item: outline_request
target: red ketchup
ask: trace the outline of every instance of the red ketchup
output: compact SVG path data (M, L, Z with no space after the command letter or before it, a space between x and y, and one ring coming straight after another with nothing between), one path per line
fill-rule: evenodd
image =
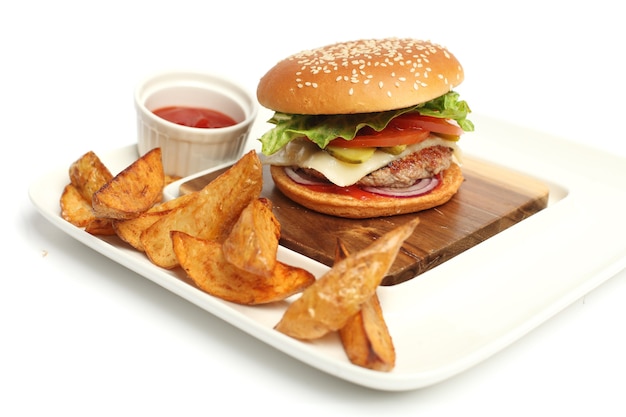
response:
M231 126L236 124L236 121L229 116L219 111L205 108L201 108L180 106L168 106L153 111L154 114L170 122L186 126L200 128L218 128Z

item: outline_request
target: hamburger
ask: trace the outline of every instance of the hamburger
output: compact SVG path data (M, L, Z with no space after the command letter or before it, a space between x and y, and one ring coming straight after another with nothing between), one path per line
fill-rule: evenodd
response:
M444 204L453 197L463 182L458 142L463 133L474 129L472 122L467 119L470 109L454 90L464 79L463 68L455 56L444 47L428 41L412 39L386 38L343 42L297 53L280 61L260 79L257 90L259 104L275 112L269 122L275 125L260 138L264 162L270 165L270 172L276 187L290 199L311 210L335 216L349 218L369 218L418 212Z

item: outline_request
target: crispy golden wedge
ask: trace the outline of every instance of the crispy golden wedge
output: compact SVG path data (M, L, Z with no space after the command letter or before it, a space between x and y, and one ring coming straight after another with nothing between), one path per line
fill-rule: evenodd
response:
M116 234L124 241L139 251L144 251L143 245L140 238L143 231L160 219L176 208L185 204L193 198L193 194L187 194L160 204L155 205L135 218L131 219L114 221L113 226Z
M61 214L62 218L74 225L78 227L84 227L95 219L90 202L86 200L73 184L68 184L64 189L60 198Z
M363 303L371 297L389 269L405 239L409 237L419 222L418 217L380 237L366 248L352 254L337 263L317 281L303 292L301 296L288 307L275 329L297 339L313 339L321 337L331 331L336 331L343 327L350 318L359 311Z
M106 236L115 235L115 231L114 231L111 219L99 218L95 218L85 226L85 231L93 235L99 235Z
M111 180L113 176L109 170L102 162L99 158L93 151L89 151L70 165L69 172L70 182L78 191L83 197L91 205L92 198L94 193Z
M60 201L61 209L61 216L67 221L78 227L85 227L95 219L95 215L92 208L91 202L94 193L113 178L112 174L93 151L89 151L82 156L70 165L69 174L70 184L64 188Z
M178 261L173 250L170 232L176 230L205 239L219 241L221 245L244 209L251 201L259 197L263 186L262 171L262 165L256 152L250 151L228 170L206 186L201 190L195 193L188 203L173 210L143 231L140 238L146 254L153 263L164 268L171 269L178 265Z
M221 243L215 241L198 238L179 231L172 231L171 234L174 250L181 266L196 285L203 291L222 299L240 304L249 305L265 304L282 300L303 290L315 281L315 276L303 269L287 265L277 261L272 275L268 277L257 275L240 269L228 262L224 257Z
M392 370L395 366L396 353L394 345L383 315L378 296L375 292L368 300L363 303L359 312L349 318L345 325L339 329L339 336L345 351L351 363L365 368L387 372ZM335 259L335 263L348 256L348 252L343 243L338 241Z
M268 277L273 273L276 262L276 258L280 235L280 225L272 211L272 203L267 199L261 198L252 201L242 212L222 247L226 260L241 269L257 275Z
M361 307L360 311L349 319L343 327L339 329L339 335L346 354L352 363L359 366L380 371L390 371L394 368L396 355L392 339L386 324L377 294L375 292Z
M162 200L165 177L163 169L161 148L154 148L136 160L93 194L92 199L92 206L96 217L114 219L127 219L134 218Z

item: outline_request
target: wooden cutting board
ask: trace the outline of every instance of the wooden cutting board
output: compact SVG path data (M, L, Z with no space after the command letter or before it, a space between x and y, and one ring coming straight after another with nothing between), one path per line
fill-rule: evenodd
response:
M307 209L288 199L275 187L269 172L269 167L264 167L264 185L262 196L272 200L274 213L281 225L281 245L332 267L337 239L342 239L350 253L361 249L383 234L416 216L420 216L420 222L413 235L406 240L382 285L394 285L416 277L543 209L547 206L549 191L548 186L537 180L505 168L465 157L463 163L464 182L455 196L444 205L415 214L369 219L344 219L318 213ZM217 171L181 184L180 190L183 194L199 190L224 171Z

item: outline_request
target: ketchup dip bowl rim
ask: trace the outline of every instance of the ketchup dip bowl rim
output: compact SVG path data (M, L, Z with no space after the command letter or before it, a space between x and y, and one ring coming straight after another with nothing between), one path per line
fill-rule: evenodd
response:
M138 150L141 155L157 146L162 149L165 174L183 177L240 158L257 115L259 107L256 97L238 83L224 76L213 73L190 70L172 70L157 72L144 78L135 89L134 99L137 116ZM203 128L180 125L157 116L152 111L169 106L205 107L225 113L236 121L236 125L214 128Z

